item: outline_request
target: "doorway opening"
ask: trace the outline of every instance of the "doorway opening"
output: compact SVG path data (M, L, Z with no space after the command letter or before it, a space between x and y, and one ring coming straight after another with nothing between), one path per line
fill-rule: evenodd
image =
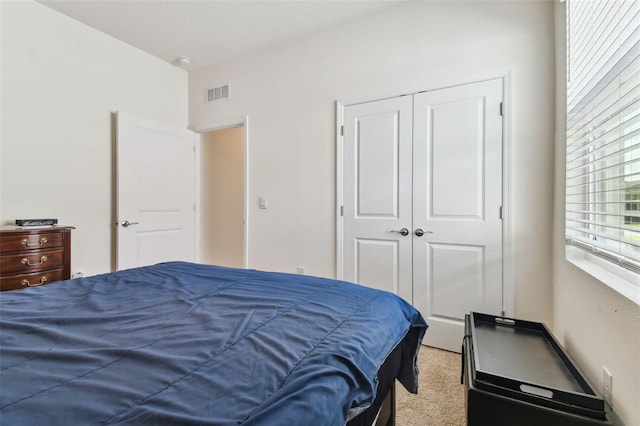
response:
M243 123L200 131L196 159L199 177L198 182L196 210L197 223L196 242L198 261L202 263L239 268L247 267L247 211L246 206L247 180L246 123Z

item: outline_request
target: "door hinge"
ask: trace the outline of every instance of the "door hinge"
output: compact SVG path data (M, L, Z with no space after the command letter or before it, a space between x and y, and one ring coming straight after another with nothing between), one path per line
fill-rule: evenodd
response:
M341 136L344 136L344 125L342 125L340 131Z
M503 102L500 102L500 115L503 116L504 116L504 111Z
M502 221L503 217L503 206L500 206L499 209L499 219L501 219Z
M506 316L506 314L505 310L502 310L501 312L501 316L504 317Z
M344 206L341 206L340 209L340 216L344 216Z

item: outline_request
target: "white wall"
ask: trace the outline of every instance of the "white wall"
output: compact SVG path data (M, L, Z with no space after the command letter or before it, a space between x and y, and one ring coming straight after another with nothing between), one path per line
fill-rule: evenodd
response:
M554 275L554 334L569 351L592 381L598 390L602 391L602 369L605 365L612 374L612 393L614 410L627 425L640 425L640 406L638 398L640 394L640 307L611 289L565 260L564 228L565 180L566 101L564 95L566 90L565 9L566 3L556 2L557 79L556 114L556 163L554 229L554 253L553 257Z
M190 73L189 92L190 105L189 118L192 127L249 116L249 251L250 267L295 272L297 266L304 266L309 274L335 277L335 100L346 102L402 94L410 91L432 89L512 73L512 176L514 277L517 294L512 314L548 323L552 321L551 239L548 231L552 225L554 86L553 3L549 2L407 2L361 19L204 70ZM230 101L205 106L203 89L227 82L231 84ZM269 196L269 209L259 210L256 201L261 194Z
M0 222L8 225L18 218L55 217L63 224L75 226L72 236L72 270L91 274L109 272L112 267L113 154L111 113L118 110L137 116L180 126L187 126L188 77L186 72L56 12L38 3L29 1L11 2L1 1L1 102L2 120L0 153L1 157Z

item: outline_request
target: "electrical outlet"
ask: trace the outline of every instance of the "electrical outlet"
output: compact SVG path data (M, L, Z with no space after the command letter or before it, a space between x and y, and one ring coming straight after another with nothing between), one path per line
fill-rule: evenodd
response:
M606 366L603 366L603 396L605 401L612 407L612 375L609 371Z
M298 267L297 268L297 273L301 275L304 275L305 273L305 268L300 266Z

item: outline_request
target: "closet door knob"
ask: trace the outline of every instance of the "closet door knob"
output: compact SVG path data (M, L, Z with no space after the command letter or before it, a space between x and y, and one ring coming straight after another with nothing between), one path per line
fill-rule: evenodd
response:
M421 237L426 234L433 234L433 232L431 231L424 231L423 229L419 228L417 228L414 232L415 235L419 237Z
M407 236L410 232L407 228L403 228L399 230L391 230L390 232L394 233L398 233L402 235L403 236Z

